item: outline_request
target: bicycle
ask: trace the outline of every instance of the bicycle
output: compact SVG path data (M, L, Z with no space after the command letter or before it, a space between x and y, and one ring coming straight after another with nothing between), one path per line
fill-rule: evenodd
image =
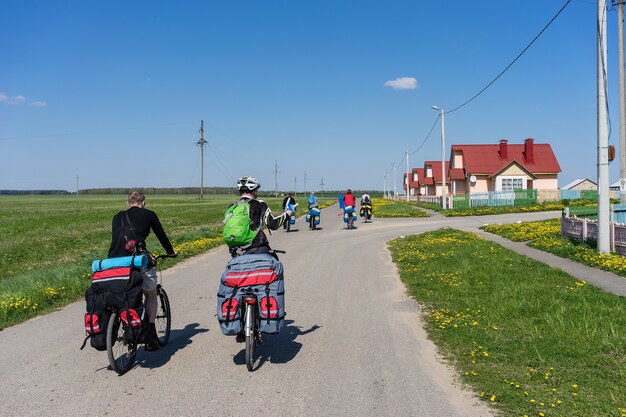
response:
M128 310L113 309L110 316L107 328L106 339L106 348L109 362L113 370L121 376L125 373L134 365L138 345L146 342L142 338L146 331L145 326L142 325L143 329L135 329L129 316ZM155 326L157 330L158 341L160 346L165 346L169 340L171 329L171 313L169 299L161 283L157 283L157 314L155 322ZM156 269L159 259L176 257L176 255L163 254L153 257Z
M249 287L242 289L242 300L245 307L243 313L243 332L245 339L245 360L248 371L252 372L254 368L254 364L256 360L255 354L257 345L262 343L259 322L260 322L258 300L257 294L259 290L258 288ZM275 253L287 253L283 250L271 250Z
M295 205L289 204L285 207L285 211L287 210L291 210L291 216L285 220L286 223L284 224L285 230L286 232L290 232L291 226L295 224L296 218L296 208L298 204L297 202Z
M254 366L256 345L261 343L259 328L259 322L257 300L256 294L252 293L253 289L247 289L242 298L245 306L243 318L245 342L245 358L248 371L252 371Z

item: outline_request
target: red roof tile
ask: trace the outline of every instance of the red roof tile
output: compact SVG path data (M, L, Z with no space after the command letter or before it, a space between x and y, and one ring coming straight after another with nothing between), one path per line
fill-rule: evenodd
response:
M432 173L435 183L442 183L441 164L441 160L437 161L424 161L424 174L426 171L426 166L431 165L432 169ZM445 161L445 168L446 174L449 170L449 161ZM448 183L450 179L446 178L446 183Z
M453 168L449 170L449 175L451 180L460 180L465 179L465 173L463 168Z
M424 177L424 173L423 175L424 169L422 168L412 168L411 176L409 180L410 186L416 188L420 186L420 182ZM414 174L417 174L417 181L413 180Z
M529 162L526 157L525 144L506 144L506 159L500 159L500 144L468 145L453 145L452 150L460 150L463 155L463 162L465 170L469 175L478 174L494 175L514 161L517 161L520 165L533 174L542 173L557 173L562 171L551 147L549 144L535 144L531 142L533 149L532 153L534 158Z

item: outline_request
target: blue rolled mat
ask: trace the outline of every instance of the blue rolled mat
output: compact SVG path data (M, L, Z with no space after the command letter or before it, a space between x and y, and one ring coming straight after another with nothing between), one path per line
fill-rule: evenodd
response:
M95 260L92 264L92 271L95 272L112 268L117 267L124 267L131 266L131 262L133 267L140 268L146 268L148 261L148 257L144 255L139 255L134 257L132 256L112 258L101 260Z

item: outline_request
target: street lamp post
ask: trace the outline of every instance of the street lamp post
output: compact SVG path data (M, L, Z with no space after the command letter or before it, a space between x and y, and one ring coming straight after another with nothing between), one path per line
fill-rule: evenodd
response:
M447 203L446 199L447 193L446 183L445 162L445 113L444 109L441 109L436 106L432 106L433 109L437 111L441 114L441 144L442 148L441 153L442 177L442 208L446 209Z

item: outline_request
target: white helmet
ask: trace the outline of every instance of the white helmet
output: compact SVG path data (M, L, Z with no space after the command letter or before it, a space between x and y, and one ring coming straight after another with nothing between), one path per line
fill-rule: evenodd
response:
M237 187L240 192L251 192L256 190L260 188L260 184L256 178L247 176L245 176L240 178L237 182Z

